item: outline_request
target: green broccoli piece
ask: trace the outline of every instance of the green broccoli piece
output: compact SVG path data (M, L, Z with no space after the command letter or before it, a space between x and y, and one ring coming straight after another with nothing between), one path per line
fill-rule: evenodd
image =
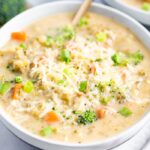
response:
M126 117L130 116L131 114L132 116L132 111L128 108L126 107L121 108L118 112L119 113L123 116Z
M74 38L75 34L74 28L71 26L65 26L62 30L62 36L65 38L63 39L70 40L73 38Z
M99 42L105 42L107 39L107 34L104 32L99 32L96 36L96 40Z
M121 61L120 55L117 53L115 53L111 58L115 65L119 65Z
M24 49L22 50L27 50L27 45L23 43L21 43L20 46L20 48Z
M114 63L115 66L126 66L128 63L128 61L125 57L123 53L115 53L114 56L113 54L111 58Z
M142 8L144 11L150 11L150 4L148 3L143 3Z
M57 32L59 33L55 36L55 40L54 40L57 46L61 47L65 45L66 42L74 38L75 36L75 31L73 27L71 26L67 26L63 27L61 30L60 28L60 32Z
M70 51L69 51L65 49L63 50L62 50L60 55L60 59L65 62L68 63L71 61L70 55Z
M49 127L44 127L44 128L40 130L40 135L43 136L47 136L51 135L51 134L53 130L51 126L47 126Z
M46 38L45 45L48 47L52 46L54 43L54 41L52 37L51 36L47 36Z
M21 83L23 80L21 76L16 76L15 79L16 84L17 83Z
M111 98L110 97L104 98L106 97L102 97L100 101L102 105L103 104L104 105L108 105L108 104L111 100Z
M96 86L99 88L99 89L102 94L106 89L106 84L101 82Z
M4 83L0 83L0 95L3 95L9 91L11 85L9 84L11 83L5 82Z
M16 16L16 15L24 10L25 10L25 0L0 0L0 26L1 26L13 17Z
M85 18L81 18L78 25L80 26L78 27L84 27L82 26L88 25L89 22L87 18L83 17Z
M94 111L88 110L86 111L82 114L78 116L77 123L79 124L86 125L92 123L97 120L96 113Z
M127 64L131 64L138 65L144 58L143 54L142 54L138 51L137 51L133 53L126 52L122 53L124 52L115 53L114 56L113 54L111 58L114 63L115 66L126 66Z
M88 82L86 81L82 81L80 84L79 91L82 92L86 92Z
M130 62L136 65L140 63L144 58L143 54L142 54L138 51L132 54L129 54L129 56Z

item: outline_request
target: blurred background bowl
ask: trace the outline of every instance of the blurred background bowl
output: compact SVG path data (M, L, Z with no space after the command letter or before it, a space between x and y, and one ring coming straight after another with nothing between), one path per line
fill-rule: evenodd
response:
M143 24L148 25L150 26L150 10L149 12L147 11L140 10L139 8L133 7L122 2L122 0L104 0L106 3L115 8L122 11L131 16Z

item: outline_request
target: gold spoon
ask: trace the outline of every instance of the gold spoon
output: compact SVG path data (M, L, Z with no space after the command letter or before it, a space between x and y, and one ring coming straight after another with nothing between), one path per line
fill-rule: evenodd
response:
M75 15L72 21L72 25L74 26L78 23L81 18L86 12L89 8L91 6L92 0L84 0L84 1Z

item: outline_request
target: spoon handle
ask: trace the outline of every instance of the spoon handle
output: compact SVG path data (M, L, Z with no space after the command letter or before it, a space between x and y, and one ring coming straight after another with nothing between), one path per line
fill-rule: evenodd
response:
M84 0L84 1L75 15L72 21L72 25L74 26L75 25L79 22L80 19L85 13L89 8L91 6L92 0Z

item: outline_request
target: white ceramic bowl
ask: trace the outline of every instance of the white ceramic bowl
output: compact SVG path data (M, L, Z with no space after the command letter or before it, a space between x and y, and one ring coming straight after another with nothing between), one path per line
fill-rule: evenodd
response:
M8 115L1 108L0 110L0 120L4 123L7 128L20 138L25 141L33 145L42 149L49 150L51 149L56 150L73 150L77 149L77 150L81 149L84 150L93 149L91 150L98 149L106 149L114 147L119 144L120 144L127 140L134 135L142 128L147 121L150 121L150 113L145 114L143 118L133 126L121 133L111 138L109 138L103 141L94 142L85 144L74 144L61 142L50 140L46 140L25 130L10 119ZM75 1L61 1L63 2L57 1L59 2L54 2L45 4L31 9L24 12L16 17L10 21L0 29L0 47L2 47L10 38L10 36L11 32L20 30L29 24L36 20L46 16L63 12L69 12L76 11L79 7L80 3ZM136 21L130 17L116 10L106 6L99 4L93 3L92 8L91 6L91 11L108 17L119 22L130 29L130 30L134 32L144 44L144 45L150 49L150 35L148 31Z
M128 14L133 17L140 22L146 25L150 25L150 12L148 12L141 10L140 9L129 5L124 3L124 2L121 1L123 0L104 0L104 1L113 7L122 11Z

